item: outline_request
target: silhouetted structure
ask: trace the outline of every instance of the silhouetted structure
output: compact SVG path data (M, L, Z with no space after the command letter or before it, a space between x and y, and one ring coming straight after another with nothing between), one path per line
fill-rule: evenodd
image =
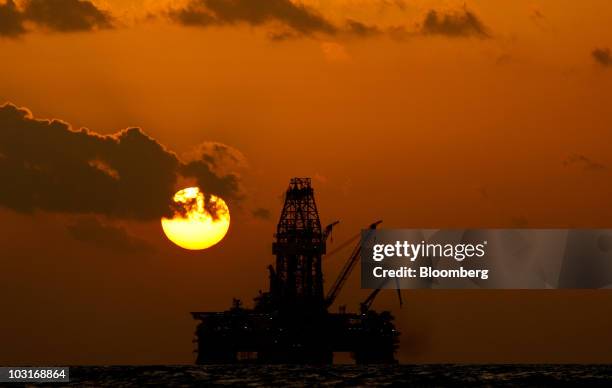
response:
M340 275L326 296L323 291L322 257L326 252L326 240L337 221L322 230L310 178L295 178L290 181L272 249L276 259L275 267L269 265L270 291L259 294L252 309L243 308L240 300L235 299L232 308L223 312L192 312L194 319L201 321L196 330L197 354L197 363L232 363L244 361L267 363L309 363L320 364L333 363L333 352L350 352L357 363L396 363L394 356L399 335L393 324L393 318L389 312L378 313L369 309L379 290L375 290L361 307L360 313L329 313L328 308L334 301L359 258L360 248L359 243L352 252ZM380 221L371 225L371 229L376 228Z
M322 255L326 253L326 239L333 225L328 227L325 234L322 230L313 192L309 178L295 178L290 181L290 186L286 193L285 200L272 249L273 253L276 257L276 273L271 268L271 294L283 308L297 307L301 308L320 308L323 304L323 278L321 264Z

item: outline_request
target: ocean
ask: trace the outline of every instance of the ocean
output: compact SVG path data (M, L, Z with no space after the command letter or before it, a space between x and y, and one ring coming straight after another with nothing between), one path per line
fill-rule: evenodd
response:
M438 364L431 365L359 366L352 365L316 366L260 365L216 365L204 366L188 365L166 366L83 366L70 368L70 382L60 386L89 387L108 387L113 386L132 387L153 386L176 387L203 386L227 386L231 385L256 387L347 386L431 386L439 387L450 386L525 386L612 386L612 365L470 365ZM37 384L27 386L46 386ZM47 386L58 386L56 383Z

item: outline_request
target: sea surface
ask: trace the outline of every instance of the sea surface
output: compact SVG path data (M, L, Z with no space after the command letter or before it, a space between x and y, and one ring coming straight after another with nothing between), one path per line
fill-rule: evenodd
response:
M259 387L276 386L288 387L317 386L433 386L437 387L452 386L518 386L522 387L537 386L601 386L612 387L612 365L437 365L362 366L340 365L320 367L312 366L253 365L207 366L184 365L180 366L106 366L70 367L70 383L63 383L59 386L90 387L108 387L113 386L132 387L153 386L176 387L203 386L226 386L230 385ZM28 386L58 386L57 384L48 385L32 384Z

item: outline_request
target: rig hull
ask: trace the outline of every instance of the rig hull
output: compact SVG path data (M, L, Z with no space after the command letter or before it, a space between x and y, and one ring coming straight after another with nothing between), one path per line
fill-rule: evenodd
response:
M192 313L194 318L201 321L196 330L196 340L198 351L197 364L208 364L250 362L277 364L332 364L334 352L350 352L357 364L384 363L395 363L394 355L397 345L397 335L390 313L369 311L363 314L343 313L326 313L311 316L297 315L284 316L278 312L272 313L259 313L253 310L235 308L224 312L207 312Z

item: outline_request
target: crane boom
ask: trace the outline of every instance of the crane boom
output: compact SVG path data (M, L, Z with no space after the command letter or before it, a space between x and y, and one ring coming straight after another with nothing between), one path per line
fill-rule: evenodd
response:
M332 305L337 297L339 293L355 266L358 260L361 250L361 241L355 247L352 252L347 261L343 267L340 274L334 283L327 295L326 299L326 303L328 307ZM369 229L374 230L383 221L381 220L370 225Z
M326 241L329 236L330 238L333 228L341 221L337 220L339 221L334 221L334 222L326 226L326 227L323 233L323 241Z
M377 296L386 284L389 279L385 279L378 287L360 304L360 310L362 314L367 313ZM403 303L400 286L399 281L396 277L397 294L399 299L399 305L400 309L403 305Z
M373 302L378 294L382 289L383 288L377 288L371 293L365 301L360 304L360 310L362 314L366 313L370 308Z

